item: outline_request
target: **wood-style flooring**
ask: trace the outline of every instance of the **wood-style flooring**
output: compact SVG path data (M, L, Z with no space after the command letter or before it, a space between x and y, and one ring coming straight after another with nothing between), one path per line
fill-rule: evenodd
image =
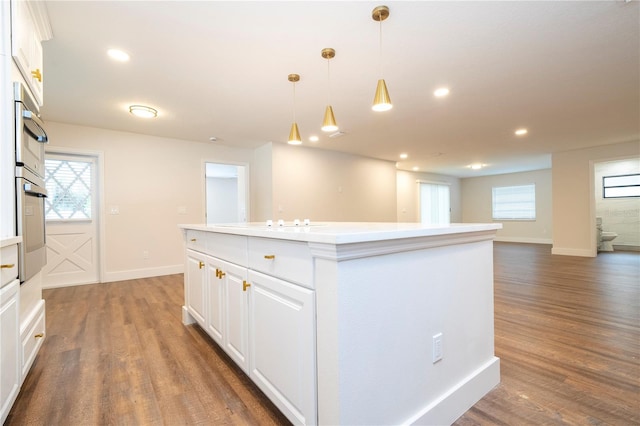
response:
M157 424L252 425L289 424L283 416L199 327L181 325L183 297L182 275L46 290L47 337L5 425L153 425ZM601 253L597 258L552 256L548 245L496 243L494 253L495 277L495 351L501 359L501 383L458 420L455 425L640 425L640 252Z

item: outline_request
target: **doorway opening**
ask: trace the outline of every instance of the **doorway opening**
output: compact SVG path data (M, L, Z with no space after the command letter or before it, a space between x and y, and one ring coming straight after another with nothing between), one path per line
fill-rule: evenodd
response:
M595 162L593 167L594 185L594 205L597 252L620 251L640 251L640 156Z
M420 219L421 223L431 225L448 225L450 222L450 188L448 183L434 182L418 181L419 185L419 197Z
M206 225L221 223L246 223L248 216L248 167L244 165L229 164L206 162L205 169Z

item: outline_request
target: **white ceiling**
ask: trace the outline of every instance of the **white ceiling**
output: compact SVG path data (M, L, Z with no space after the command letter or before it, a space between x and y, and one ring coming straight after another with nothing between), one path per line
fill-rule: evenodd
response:
M640 5L637 1L527 2L410 2L398 1L258 2L226 1L173 2L141 1L80 2L50 1L47 6L55 38L44 43L45 104L42 111L47 120L210 143L211 135L224 145L253 148L270 141L284 144L293 118L293 88L286 75L297 72L302 78L296 86L296 117L305 145L395 161L402 170L418 166L421 170L461 177L549 168L553 152L640 139ZM371 105L379 72L379 24L371 19L371 9L385 3L391 10L382 28L382 69L395 108L387 112L372 112ZM319 130L327 100L327 65L320 53L325 46L335 48L336 56L331 62L331 101L341 131L347 135L332 139ZM135 118L126 111L129 104L146 104L159 110L159 117L149 120ZM117 47L132 55L128 63L118 63L107 58L106 49ZM446 85L452 92L447 98L434 98L433 90ZM465 167L472 163L485 163L487 168L476 172ZM526 137L516 137L513 132L523 126L530 130ZM321 139L313 144L307 139L316 134ZM401 152L409 153L408 160L398 160Z

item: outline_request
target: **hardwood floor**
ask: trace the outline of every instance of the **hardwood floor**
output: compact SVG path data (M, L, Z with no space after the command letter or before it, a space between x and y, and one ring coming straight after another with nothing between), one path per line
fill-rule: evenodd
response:
M286 420L237 367L198 327L181 325L182 275L47 290L43 291L47 306L47 338L5 424L9 425L198 424L289 424ZM597 258L551 256L549 246L539 245L496 243L494 252L495 276L495 354L501 358L501 383L457 421L455 425L538 425L542 424L627 425L640 424L640 252L601 253Z

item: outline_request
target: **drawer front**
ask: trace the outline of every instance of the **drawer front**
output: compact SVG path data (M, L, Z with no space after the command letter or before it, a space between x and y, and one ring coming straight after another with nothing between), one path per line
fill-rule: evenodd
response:
M0 249L0 262L2 266L1 271L1 286L4 286L8 284L18 277L18 250L17 245L13 245L5 246Z
M242 236L194 230L187 230L186 235L186 248L197 251L246 267L248 263L247 258L247 236Z
M287 241L255 237L249 239L249 268L273 276L296 283L308 288L314 288L313 283L313 260L307 244L303 242Z
M32 364L45 337L45 317L44 304L41 310L38 314L33 324L22 337L22 345L23 351L22 374L24 379Z
M202 252L206 252L206 241L207 233L201 231L191 230L186 230L186 244L187 248L198 251Z

